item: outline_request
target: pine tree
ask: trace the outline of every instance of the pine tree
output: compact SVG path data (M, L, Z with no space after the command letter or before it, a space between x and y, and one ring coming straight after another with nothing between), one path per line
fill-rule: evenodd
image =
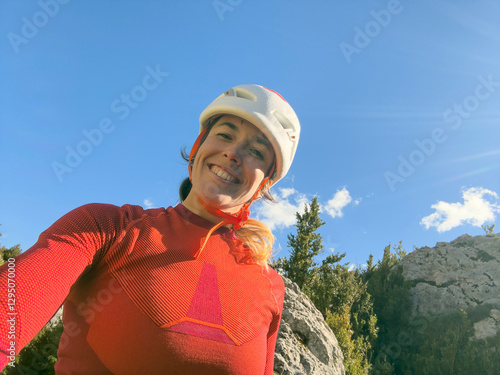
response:
M398 264L407 254L401 242L391 247L391 243L385 247L382 259L373 267L373 258L370 254L368 269L361 275L367 284L367 290L373 300L373 308L378 320L378 336L373 346L373 353L372 362L374 373L383 375L401 373L398 362L401 358L401 351L403 347L400 343L407 333L410 326L408 319L411 311L411 302L409 296L411 284L403 278L402 269Z
M280 258L277 263L277 268L281 269L286 277L295 282L304 292L309 289L316 273L317 264L313 259L323 251L322 238L320 234L315 232L325 223L319 218L320 207L315 196L309 205L306 205L305 211L302 215L296 212L297 224L296 222L297 234L288 234L288 246L291 249L289 259Z
M6 262L9 258L14 258L21 253L20 245L18 244L14 246L9 248L2 246L0 248L0 265ZM0 234L0 238L2 236L1 232Z

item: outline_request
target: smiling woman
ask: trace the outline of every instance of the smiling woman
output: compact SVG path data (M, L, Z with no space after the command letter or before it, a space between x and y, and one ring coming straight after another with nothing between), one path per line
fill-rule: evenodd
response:
M3 368L7 362L11 346L18 353L43 326L64 301L63 330L55 369L58 374L166 373L171 374L272 374L275 348L284 297L284 284L280 276L267 266L273 241L272 232L263 224L249 218L251 202L262 197L270 198L269 188L286 174L294 157L300 132L300 124L290 105L277 93L258 85L242 85L225 92L207 107L200 116L200 134L189 155L189 175L180 188L181 203L175 207L145 210L141 207L128 205L120 207L102 204L88 204L66 214L43 233L33 247L16 258L16 336L13 344L6 339L9 327L6 319L0 322L0 363ZM5 283L9 270L0 267L0 282ZM98 305L93 304L89 314L89 301L99 301ZM0 302L4 308L8 305L1 295Z
M252 198L259 186L270 171L275 159L274 152L266 136L256 127L244 120L232 115L224 115L213 125L204 141L196 152L196 157L192 161L191 182L196 187L183 203L191 209L197 206L201 209L198 200L194 196L213 206L218 206L226 212L235 213Z

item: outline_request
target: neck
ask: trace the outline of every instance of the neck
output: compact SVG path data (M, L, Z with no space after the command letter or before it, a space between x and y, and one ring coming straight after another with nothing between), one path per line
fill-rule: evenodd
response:
M224 220L224 219L218 216L214 215L206 210L199 200L194 191L191 191L184 201L181 204L192 212L205 219L215 224L217 224ZM233 213L234 212L226 212L232 214L237 212L241 208L237 206L237 210Z

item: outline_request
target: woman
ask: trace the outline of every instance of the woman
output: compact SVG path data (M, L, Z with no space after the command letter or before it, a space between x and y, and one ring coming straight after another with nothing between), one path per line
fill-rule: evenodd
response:
M16 295L15 315L9 315L5 292L0 297L6 317L15 316L15 340L6 339L12 324L5 319L0 322L0 347L3 367L8 363L13 341L16 354L38 332L64 301L64 329L59 346L56 373L64 374L272 374L275 348L284 297L284 285L280 276L267 266L273 240L272 234L264 224L248 218L250 203L262 197L270 198L269 188L286 174L293 159L299 138L300 124L292 108L278 93L258 85L242 85L225 92L211 103L200 115L200 134L189 155L189 176L180 187L181 204L174 207L144 210L140 207L128 205L120 207L102 204L89 204L71 211L45 231L33 247L15 259ZM6 264L0 278L1 285L8 285Z

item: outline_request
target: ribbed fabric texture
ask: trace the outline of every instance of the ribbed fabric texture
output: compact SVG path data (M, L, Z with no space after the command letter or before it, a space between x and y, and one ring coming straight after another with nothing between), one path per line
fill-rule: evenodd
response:
M229 228L220 228L210 238L198 259L193 258L212 224L179 205L175 208L146 210L136 206L117 207L110 205L92 204L78 208L63 217L41 235L37 244L16 259L16 348L17 352L40 330L66 298L64 343L59 349L58 373L103 373L104 369L112 373L141 373L272 374L274 351L284 296L284 286L280 276L270 268L268 272L259 266L239 263L245 250ZM8 348L6 337L8 327L4 318L0 323L0 350ZM1 307L7 312L6 292L0 296ZM1 285L6 285L6 272L3 266L0 277ZM4 353L2 367L7 362Z

